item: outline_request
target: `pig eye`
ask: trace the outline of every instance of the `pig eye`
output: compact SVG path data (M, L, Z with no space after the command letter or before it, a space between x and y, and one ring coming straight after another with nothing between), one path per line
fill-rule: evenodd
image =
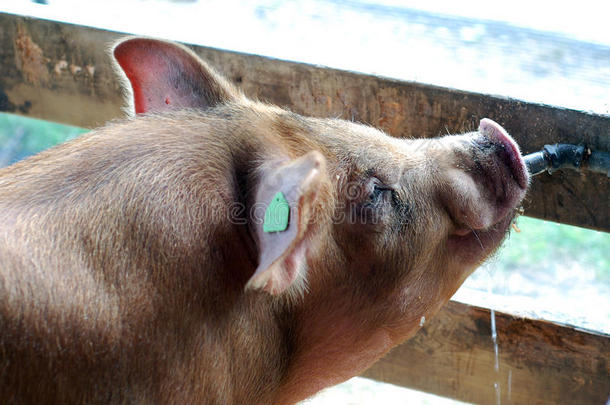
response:
M383 194L388 192L393 194L393 190L389 188L381 186L382 185L375 185L372 192L369 197L372 203L376 203L385 195Z
M374 175L365 180L364 189L366 192L358 204L350 205L352 209L350 218L353 220L363 224L383 224L390 225L392 229L402 230L407 223L410 210L409 205L401 200L398 190L388 186Z
M367 179L365 180L364 189L366 193L361 203L363 208L373 209L376 211L384 207L395 206L397 199L397 195L396 190L389 186L374 174L373 168L366 172Z
M367 200L364 204L365 207L377 209L381 208L388 203L394 206L396 198L395 190L391 188L386 186L382 183L375 179L369 192Z

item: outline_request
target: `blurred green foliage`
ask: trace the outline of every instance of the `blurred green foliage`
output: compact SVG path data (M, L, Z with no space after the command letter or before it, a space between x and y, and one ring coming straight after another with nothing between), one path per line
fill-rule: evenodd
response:
M74 138L87 131L86 129L54 123L46 121L21 117L16 115L0 113L0 166L5 166L58 144Z
M551 271L557 266L569 266L577 263L579 267L595 272L596 279L601 282L610 283L610 233L595 231L573 226L521 216L518 220L518 228L522 231L517 234L512 231L509 239L505 242L498 255L496 265L500 271L508 272L513 271L525 271L533 269L540 272Z
M556 266L568 266L577 263L578 267L594 271L598 282L610 283L610 234L520 216L518 223L521 232L517 234L513 232L500 250L494 262L497 269L503 272L524 272L531 271L552 273ZM60 143L78 136L88 130L55 123L0 113L0 166L7 165Z

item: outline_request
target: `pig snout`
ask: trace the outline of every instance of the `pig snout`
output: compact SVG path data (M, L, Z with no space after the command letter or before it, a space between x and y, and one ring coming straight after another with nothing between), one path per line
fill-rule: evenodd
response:
M465 144L456 155L453 165L448 171L449 184L448 191L443 197L443 202L454 225L451 235L458 237L473 237L480 246L485 237L493 237L489 245L496 244L506 231L515 209L525 195L529 182L529 176L517 144L500 125L487 118L480 121L478 131L461 139Z
M529 183L529 175L523 159L516 143L500 125L487 118L482 119L478 130L483 136L494 144L496 156L499 161L503 163L508 170L509 175L521 190L526 190Z

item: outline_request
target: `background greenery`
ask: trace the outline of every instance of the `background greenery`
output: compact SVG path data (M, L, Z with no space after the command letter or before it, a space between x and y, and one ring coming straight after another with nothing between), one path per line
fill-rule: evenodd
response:
M75 137L87 131L86 129L54 123L42 120L26 118L10 114L0 113L0 166L6 166L31 155Z
M595 279L600 282L610 283L610 233L599 232L573 226L559 224L527 217L521 217L517 220L520 231L517 242L514 235L504 245L498 260L499 268L503 271L517 271L524 268L536 267L538 271L551 271L550 267L560 265L565 266L572 263L578 263L580 267L587 268L595 272Z

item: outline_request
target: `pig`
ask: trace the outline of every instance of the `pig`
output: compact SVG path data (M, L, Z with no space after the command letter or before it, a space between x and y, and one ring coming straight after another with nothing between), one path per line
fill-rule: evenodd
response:
M516 143L498 123L482 118L477 131L429 140L393 138L373 127L337 119L310 118L247 97L185 46L148 38L127 38L113 48L114 59L128 94L130 115L0 171L0 402L16 404L292 404L364 371L388 351L413 335L444 305L469 274L500 245L528 187L529 177Z

